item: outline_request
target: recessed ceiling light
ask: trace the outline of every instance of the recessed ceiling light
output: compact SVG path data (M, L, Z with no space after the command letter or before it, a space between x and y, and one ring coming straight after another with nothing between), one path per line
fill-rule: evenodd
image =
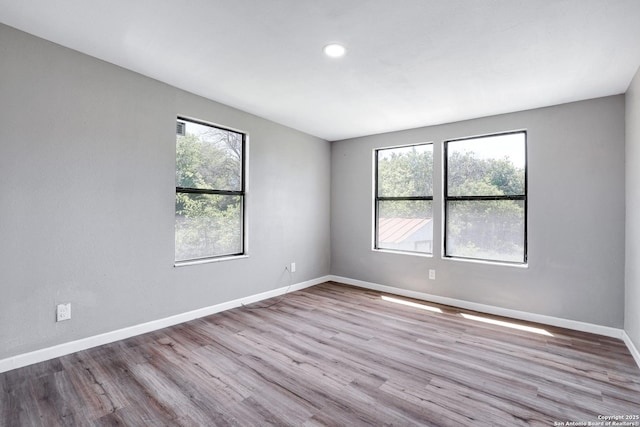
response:
M344 56L346 52L346 48L343 46L339 44L333 43L334 44L329 44L324 47L324 53L328 56L334 58L336 58Z

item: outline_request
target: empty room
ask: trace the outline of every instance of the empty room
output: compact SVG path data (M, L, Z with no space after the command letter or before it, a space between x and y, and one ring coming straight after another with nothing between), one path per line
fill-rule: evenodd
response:
M640 0L227 0L0 1L0 426L380 426L640 426Z

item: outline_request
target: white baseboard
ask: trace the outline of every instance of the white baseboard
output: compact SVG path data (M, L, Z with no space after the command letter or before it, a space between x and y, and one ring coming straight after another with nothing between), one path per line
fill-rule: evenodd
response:
M623 331L623 340L627 346L637 365L640 367L640 353L639 349L635 346L633 342L626 332L627 331Z
M543 324L547 325L554 326L611 337L619 339L623 339L624 330L615 328L538 314L509 309L440 296L414 291L358 280L337 276L330 276L333 281L378 291L441 304L496 315Z
M121 329L65 343L0 360L0 373L59 357L79 351L106 344L182 323L230 309L238 307L244 304L249 304L281 295L285 293L306 288L331 280L330 275L291 285L254 295L211 306Z

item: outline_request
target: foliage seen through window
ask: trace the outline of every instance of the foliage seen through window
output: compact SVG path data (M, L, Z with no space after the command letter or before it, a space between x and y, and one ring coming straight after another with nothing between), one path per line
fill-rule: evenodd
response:
M432 253L433 243L433 215L432 210L433 188L433 157L432 144L420 144L411 146L381 149L376 151L376 215L375 248L411 252Z
M446 156L445 181L445 256L517 263L526 263L526 135L523 131L514 133L449 141L445 142Z
M175 260L181 261L242 254L244 250L244 239L243 235L244 223L244 134L183 119L179 119L184 125L184 135L178 134L176 141L176 212L175 235Z

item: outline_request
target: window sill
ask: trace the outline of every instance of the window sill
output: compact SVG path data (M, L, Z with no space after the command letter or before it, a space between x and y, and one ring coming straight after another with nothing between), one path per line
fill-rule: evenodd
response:
M378 249L372 248L372 252L384 253L400 255L416 256L420 257L429 258L433 258L433 254L417 252L403 251L388 249Z
M442 259L446 261L459 262L479 264L498 266L507 267L526 269L528 268L528 263L513 263L496 261L475 259L464 258L448 257L443 256Z
M249 258L249 254L244 254L242 255L224 256L222 257L193 260L177 261L174 263L174 267L182 267L186 266L213 263L228 261Z

